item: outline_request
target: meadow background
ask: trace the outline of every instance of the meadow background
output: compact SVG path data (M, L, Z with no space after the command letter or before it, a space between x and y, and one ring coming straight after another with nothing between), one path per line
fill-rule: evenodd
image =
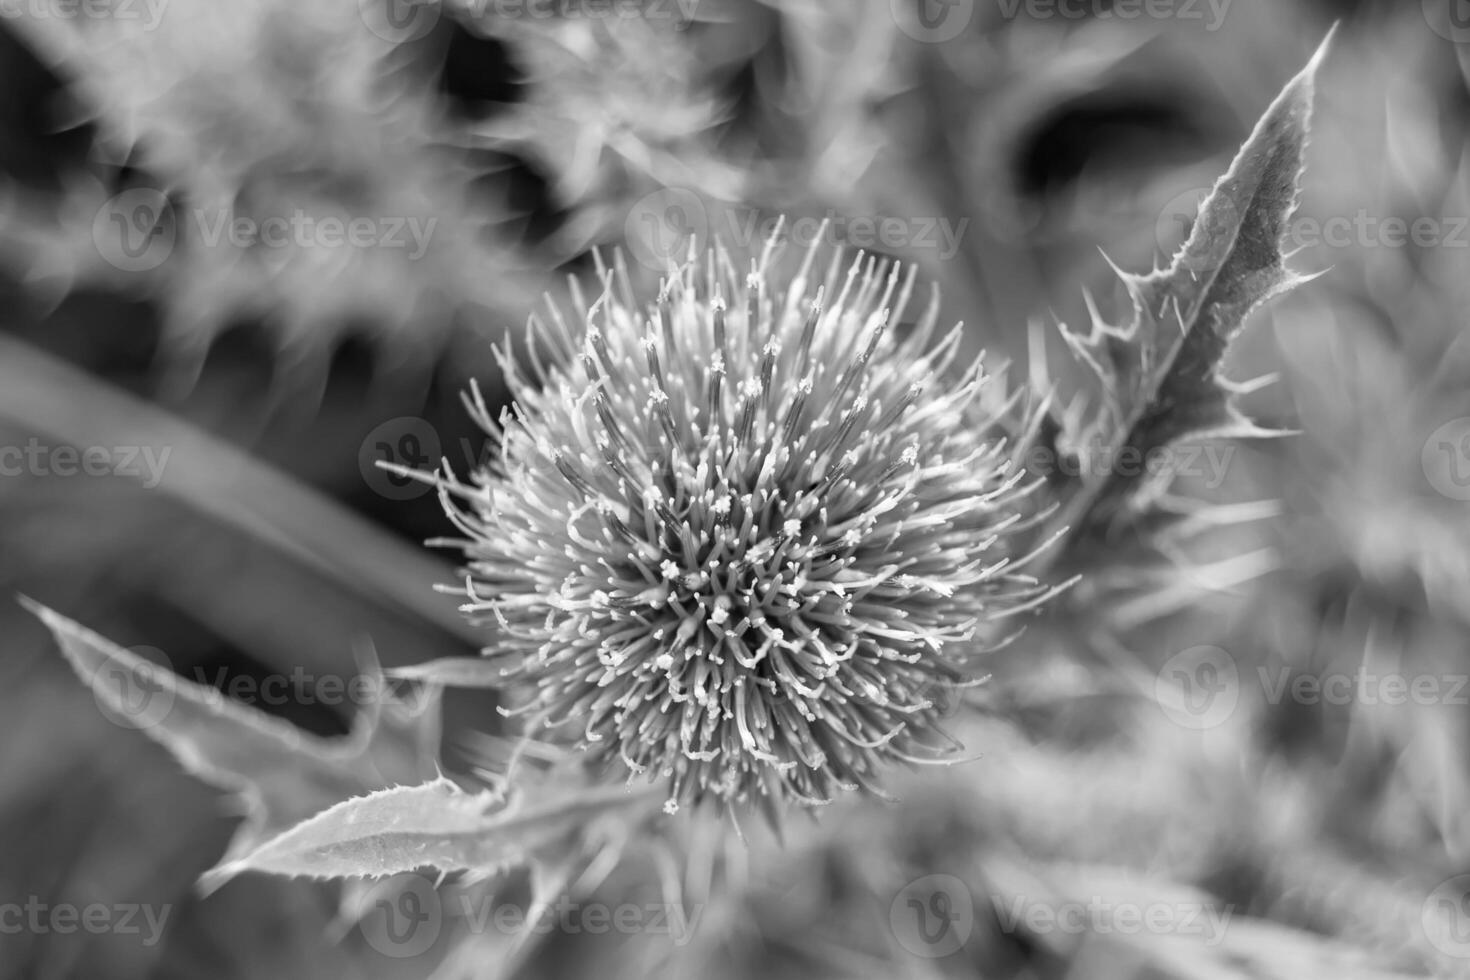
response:
M828 240L916 263L967 340L1023 379L1041 362L1068 395L1087 389L1054 329L1119 307L1113 269L1145 270L1183 241L1195 208L1272 98L1341 20L1322 78L1293 264L1321 278L1258 314L1226 366L1232 378L1280 377L1248 398L1254 417L1298 435L1202 453L1176 492L1215 505L1200 517L1216 527L1169 548L1122 549L993 665L994 678L953 720L976 761L898 779L899 805L846 801L786 833L694 842L747 851L747 873L717 882L683 943L648 927L548 935L512 966L515 976L1152 978L1458 976L1470 970L1470 340L1469 5L1460 0L1088 0L672 0L394 4L293 0L13 0L0 11L0 583L182 672L324 736L344 733L357 706L346 688L365 642L390 666L473 653L479 640L432 584L453 579L451 560L421 542L451 532L432 493L375 468L374 461L471 466L488 451L458 401L470 378L501 392L491 347L614 246L646 287L689 242L755 246L778 214L799 243L826 219ZM221 853L236 821L226 796L187 777L161 747L104 715L30 613L0 601L0 977L280 978L502 975L495 940L446 965L447 940L409 956L339 919L333 887L247 874L204 899L193 882ZM453 773L502 728L490 695L453 693L446 704L445 767ZM584 902L646 904L649 881L674 872L629 863ZM963 917L965 942L941 952L916 934L924 911ZM94 928L57 926L62 908L101 908ZM151 934L143 908L168 919Z

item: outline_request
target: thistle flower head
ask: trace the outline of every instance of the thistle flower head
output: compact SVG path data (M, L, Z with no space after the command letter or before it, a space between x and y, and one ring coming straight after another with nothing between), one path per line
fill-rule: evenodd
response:
M790 279L778 281L770 247L745 275L720 251L671 271L655 300L639 306L625 275L604 274L604 292L573 328L557 311L529 328L557 356L522 375L507 351L503 359L515 405L494 422L481 403L471 404L499 444L499 459L468 484L443 483L445 505L467 537L466 612L499 626L489 654L500 663L502 684L537 729L558 730L607 767L668 782L670 812L691 801L819 804L843 789L874 789L877 770L887 760L933 761L950 747L938 728L937 693L965 680L977 628L1044 600L1047 589L1021 573L1012 540L1027 515L1022 478L993 415L1000 386L975 365L954 373L959 331L928 349L938 311L934 302L904 342L893 335L913 288L913 275L872 259L832 257L824 275L814 275L815 249Z

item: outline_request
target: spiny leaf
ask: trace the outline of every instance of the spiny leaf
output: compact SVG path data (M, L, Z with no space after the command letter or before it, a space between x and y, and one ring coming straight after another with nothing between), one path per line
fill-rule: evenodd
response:
M1224 355L1252 312L1267 300L1305 281L1286 268L1288 223L1297 205L1316 75L1331 42L1330 34L1309 64L1279 95L1203 205L1188 240L1167 268L1143 276L1118 272L1132 302L1132 321L1121 327L1105 324L1094 308L1090 335L1063 334L1073 351L1101 376L1104 402L1092 423L1071 428L1065 441L1082 463L1063 489L1071 498L1060 518L1080 539L1107 533L1137 513L1162 483L1142 466L1115 466L1114 460L1147 460L1185 439L1274 436L1250 422L1234 404L1243 389L1219 376Z
M484 874L526 863L541 851L555 857L555 849L593 819L619 807L650 806L656 794L619 789L553 788L548 799L537 789L515 795L501 808L501 797L492 791L470 794L443 777L420 785L386 789L339 803L268 841L221 871L224 875L250 870L319 878L389 875L424 867Z
M437 689L431 689L414 705L388 697L360 711L347 738L321 738L221 694L216 688L187 680L106 639L46 607L22 597L21 602L49 628L71 666L92 691L100 707L121 725L137 728L168 749L190 774L212 785L241 795L247 815L220 864L227 865L266 841L337 802L402 782L415 783L433 774L440 725ZM378 690L382 690L375 663L365 670Z
M468 794L448 779L442 778L421 785L391 788L345 800L294 826L219 871L226 874L249 870L315 877L356 876L381 876L428 866L461 871L469 866L460 859L459 841L480 829L497 801L493 793Z
M387 362L424 369L454 335L456 318L434 314L439 302L483 308L514 323L538 295L536 266L526 264L511 176L484 162L494 156L461 151L470 134L442 111L438 95L395 67L408 53L365 26L365 5L275 0L221 8L194 0L156 5L150 18L11 17L6 22L74 91L71 124L94 123L101 157L149 175L133 197L123 197L97 180L73 181L65 206L53 215L30 207L9 210L27 223L0 228L0 259L23 274L56 276L51 288L138 290L154 299L164 320L163 356L176 385L192 384L215 340L233 323L254 322L279 351L277 381L322 385L331 352L355 323ZM305 247L294 233L264 262L261 242L231 232L243 194L257 219L303 216L316 223L348 206L362 217L397 216L400 231L370 246ZM150 214L158 232L140 258L131 239L95 239L90 227L100 211ZM439 17L438 4L417 10L426 19ZM331 188L354 187L350 204ZM45 244L37 256L22 247L33 240ZM491 187L507 197L505 206L494 202Z
M743 172L712 153L707 135L730 114L706 76L714 53L692 45L695 33L676 29L676 23L657 18L535 19L479 16L475 27L508 43L526 69L526 99L473 126L474 137L511 150L534 163L551 179L556 200L569 209L572 216L556 236L555 248L567 257L624 230L624 223L640 198L665 186L696 185L705 193L722 198L737 196ZM677 13L698 16L694 3Z

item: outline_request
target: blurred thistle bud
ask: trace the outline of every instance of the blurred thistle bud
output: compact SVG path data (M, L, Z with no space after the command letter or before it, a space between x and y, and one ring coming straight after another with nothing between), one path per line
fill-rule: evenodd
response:
M626 270L603 274L603 292L574 331L553 305L549 321L531 320L529 378L505 349L501 358L515 406L494 420L476 392L470 406L499 445L498 459L466 483L440 476L445 507L464 534L466 613L499 629L488 654L500 684L533 733L558 731L606 769L667 782L669 813L683 803L758 804L775 817L784 803L825 804L841 789L874 791L882 763L949 761L958 745L937 727L945 710L936 688L977 683L966 663L994 638L999 620L1036 608L1057 591L1025 573L1023 548L1038 515L1008 420L1018 403L978 361L958 371L959 327L929 349L938 315L937 295L906 340L893 337L915 286L913 272L860 254L849 266L835 253L814 290L814 247L789 279L772 272L774 238L746 275L719 249L671 271L654 302L638 306ZM549 367L535 354L539 345L555 355Z

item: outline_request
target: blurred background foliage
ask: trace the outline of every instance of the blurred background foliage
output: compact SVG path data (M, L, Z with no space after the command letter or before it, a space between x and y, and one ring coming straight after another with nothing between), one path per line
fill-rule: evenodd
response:
M407 416L425 419L456 466L485 453L457 400L472 376L497 396L491 343L520 328L543 291L561 297L600 245L647 250L674 202L697 238L757 216L890 216L966 223L953 251L916 241L890 250L941 287L946 319L965 320L967 343L1025 374L1041 352L1065 392L1086 383L1052 335L1056 322L1085 323L1085 294L1112 310L1116 265L1143 270L1183 239L1184 217L1335 19L1344 25L1321 85L1303 215L1430 218L1447 230L1470 215L1468 47L1445 37L1438 3L1235 0L1215 30L1187 18L1033 17L981 0L956 38L918 42L902 2L700 0L689 23L658 17L516 17L482 4L428 6L401 30L348 0L169 1L155 23L123 16L120 0L109 15L65 19L34 3L0 18L0 443L172 447L162 483L36 475L0 478L0 580L124 644L145 644L194 677L262 677L293 669L345 673L364 637L390 665L474 652L475 638L431 587L454 573L420 541L449 531L431 494L406 499L364 465L380 425ZM1279 383L1250 396L1257 417L1301 434L1234 450L1224 484L1175 488L1214 503L1220 528L1173 547L1121 548L1055 613L994 662L994 678L953 725L980 760L899 780L900 805L845 801L776 841L692 841L691 849L749 848L745 872L715 883L694 941L670 951L655 937L552 937L521 968L521 975L1141 977L1455 976L1423 925L1426 895L1470 866L1470 736L1465 705L1275 704L1254 678L1372 671L1449 676L1470 671L1470 505L1435 492L1420 455L1433 431L1470 413L1470 242L1462 232L1426 247L1368 239L1302 248L1295 265L1323 277L1259 315L1227 366L1235 379L1277 372ZM332 929L337 899L330 888L247 875L202 901L191 885L227 843L234 818L149 740L108 723L34 621L13 605L1 609L0 898L173 904L172 928L156 947L123 935L0 935L0 973L32 977L380 977L424 975L432 958L395 961ZM936 872L958 876L982 896L1197 896L1236 915L1220 946L1167 937L1035 935L1001 928L982 900L972 941L951 958L920 960L895 945L888 908L907 882ZM179 221L171 254L151 270L119 269L96 244L94 221L115 195L137 187L161 192L177 213L367 215L436 221L423 256L370 248L260 250L208 243ZM1241 677L1230 717L1200 732L1180 727L1154 702L1156 679L1175 655L1202 645L1227 650ZM458 693L449 700L446 765L465 765L466 732L498 732L492 700ZM324 735L346 731L345 711L290 702L268 708ZM611 902L658 874L635 863L603 886Z

